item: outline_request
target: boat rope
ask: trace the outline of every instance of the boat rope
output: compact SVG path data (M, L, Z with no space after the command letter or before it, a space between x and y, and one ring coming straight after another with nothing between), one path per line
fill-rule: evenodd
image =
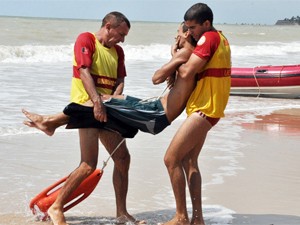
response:
M282 76L282 71L284 70L284 66L283 65L280 71L279 77L281 80Z
M112 152L109 156L106 161L103 161L103 165L102 170L106 167L108 162L111 157L112 159L113 154L117 151L115 150L119 150L118 149L125 140L125 139L124 137Z
M258 67L254 67L253 70L253 75L256 82L256 84L258 88L258 95L256 97L258 98L260 96L261 92L261 90L256 76L255 69Z

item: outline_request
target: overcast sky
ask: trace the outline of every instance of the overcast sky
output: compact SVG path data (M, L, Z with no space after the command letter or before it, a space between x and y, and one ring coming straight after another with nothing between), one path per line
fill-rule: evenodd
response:
M183 20L183 16L185 12L190 6L200 1L186 0L0 0L0 16L20 16L39 17L62 18L97 19L102 19L105 14L111 11L119 11L123 13L132 21L148 21L171 22L179 22ZM207 1L202 1L210 6L214 13L214 23L228 23L233 24L237 23L264 24L271 25L275 24L278 19L290 18L293 16L300 16L300 0L211 0Z

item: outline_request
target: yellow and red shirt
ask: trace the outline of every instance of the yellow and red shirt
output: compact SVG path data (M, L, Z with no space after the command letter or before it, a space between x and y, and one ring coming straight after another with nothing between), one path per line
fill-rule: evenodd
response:
M229 43L220 31L210 31L204 33L199 40L193 54L194 54L207 61L206 65L203 69L197 76L197 84L187 103L186 110L188 116L195 112L200 111L209 117L216 118L224 117L224 112L229 98L231 82L231 53Z
M105 94L112 94L116 84L117 78L123 78L126 76L126 72L124 60L124 54L123 50L120 46L116 45L111 48L107 48L100 43L97 39L94 34L87 32L79 35L75 43L74 48L73 69L73 73L71 91L71 102L82 104L89 100L89 96L84 87L82 81L80 77L80 68L89 68L96 87L98 93Z

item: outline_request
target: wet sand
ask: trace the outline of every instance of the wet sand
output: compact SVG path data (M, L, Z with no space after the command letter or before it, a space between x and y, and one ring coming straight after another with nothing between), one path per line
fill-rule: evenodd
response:
M206 146L200 156L199 160L204 183L204 217L207 225L217 224L288 225L300 224L300 168L299 164L300 154L300 109L294 109L274 112L270 115L260 116L252 123L235 124L241 129L239 136L230 138L225 135L226 141L220 141L214 136L221 132L229 132L221 124L208 136ZM78 165L79 160L78 137L77 132L67 132L63 131L49 137L39 133L34 134L0 137L1 157L1 182L0 225L31 224L52 224L49 222L44 223L34 221L28 206L30 200L43 189L69 173ZM134 139L126 140L132 156L128 197L128 211L139 219L146 219L149 225L170 220L174 214L174 201L167 172L163 163L164 153L169 143L181 121L176 121L161 134L154 136L140 132ZM110 160L97 187L89 198L66 213L67 221L71 224L112 224L115 213L115 205L113 187L111 181L113 164ZM233 153L235 158L227 163L226 159L226 151L223 155L209 149L214 147L215 143L220 146L226 142L233 142L244 143ZM102 161L107 159L107 153L100 146L99 169L102 165ZM220 170L226 171L227 175L218 178Z
M244 128L241 135L241 141L246 144L241 150L242 155L238 159L238 164L241 168L236 175L226 177L222 185L215 186L211 186L204 191L205 195L208 196L204 204L219 204L235 211L234 218L232 224L251 224L255 225L270 224L283 225L300 224L300 166L299 162L300 156L300 109L291 109L276 111L269 115L263 116L258 116L254 123L245 123L240 125Z

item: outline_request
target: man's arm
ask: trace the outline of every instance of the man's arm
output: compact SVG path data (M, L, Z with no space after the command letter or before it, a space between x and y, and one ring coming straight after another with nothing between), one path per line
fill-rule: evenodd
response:
M86 91L90 97L92 102L93 102L94 108L94 117L101 122L107 122L107 118L105 106L103 104L100 96L97 92L95 85L90 73L89 68L80 68L80 76Z
M167 78L175 73L179 66L186 62L189 59L190 53L189 51L183 48L176 52L168 63L164 65L158 70L155 72L152 78L153 85L154 84L159 84L164 82Z
M118 78L113 92L113 95L121 95L123 93L124 87L124 78Z
M190 80L194 80L196 74L201 72L207 62L207 60L201 58L196 55L192 54L188 61L186 63L179 67L178 71L178 75L183 79Z

